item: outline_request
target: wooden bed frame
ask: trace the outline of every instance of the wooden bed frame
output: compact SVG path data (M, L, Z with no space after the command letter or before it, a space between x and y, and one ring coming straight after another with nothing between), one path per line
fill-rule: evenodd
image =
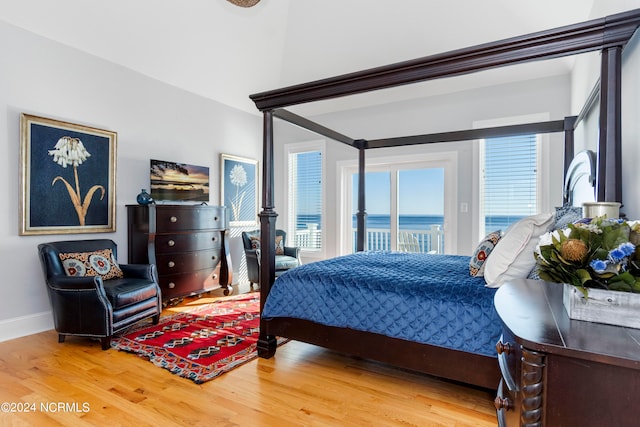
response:
M621 51L640 25L640 8L599 19L417 59L252 95L250 97L263 115L263 175L262 210L259 216L262 243L260 280L262 309L275 279L275 234L277 213L274 208L273 119L277 117L359 150L359 168L357 230L357 251L364 250L366 218L364 192L365 150L377 148L467 140L523 133L565 132L565 173L573 155L573 131L593 104L599 101L600 107L596 189L596 201L621 201ZM288 106L356 94L396 86L479 71L509 65L578 54L594 51L601 51L601 77L579 116L549 122L374 140L353 139L283 109ZM304 320L289 318L261 319L258 355L264 358L272 357L276 350L276 335L317 345L356 356L494 390L499 382L500 374L496 358L484 356L343 328L330 327Z

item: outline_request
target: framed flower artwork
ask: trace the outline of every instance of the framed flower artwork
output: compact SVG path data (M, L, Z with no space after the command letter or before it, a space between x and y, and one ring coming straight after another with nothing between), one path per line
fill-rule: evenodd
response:
M117 133L111 131L25 114L21 114L20 176L20 235L61 234L111 232L116 231L116 163Z
M257 215L259 206L258 197L258 161L226 154L221 154L221 204L227 208L230 226L257 226Z

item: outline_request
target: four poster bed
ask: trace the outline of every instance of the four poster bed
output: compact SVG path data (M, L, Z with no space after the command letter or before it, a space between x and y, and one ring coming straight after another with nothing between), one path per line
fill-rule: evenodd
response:
M565 132L565 174L573 156L573 131L591 105L600 102L599 139L595 196L597 201L621 201L620 171L621 157L621 52L640 24L639 9L604 18L364 71L252 95L252 99L264 116L263 184L261 221L261 319L258 352L260 357L269 358L276 353L276 335L325 347L352 355L494 390L499 382L500 374L494 349L499 327L493 306L493 289L485 287L483 278L469 277L468 257L418 254L364 253L366 219L364 192L365 151L369 149L476 139L525 133ZM549 122L375 140L353 139L283 109L288 106L322 100L438 78L464 74L502 66L583 53L600 50L602 57L601 78L580 115ZM275 230L277 214L274 209L273 117L287 121L359 150L359 189L357 223L357 253L300 267L282 275L274 285ZM359 276L365 278L356 294L347 293L346 288L357 281ZM274 288L289 282L297 289L270 294ZM444 312L424 314L435 306L443 308ZM367 307L350 305L365 300ZM385 326L377 327L384 320L390 320Z

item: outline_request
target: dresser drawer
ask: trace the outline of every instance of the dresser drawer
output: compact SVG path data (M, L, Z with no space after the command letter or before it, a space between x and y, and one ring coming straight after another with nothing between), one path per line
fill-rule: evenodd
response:
M163 299L193 295L215 289L220 287L219 278L220 280L220 263L215 268L211 268L195 271L188 273L177 274L159 275L159 282Z
M503 378L500 383L494 403L495 405L498 423L498 427L518 427L520 424L519 408L519 404L517 401L517 395L509 391Z
M180 253L158 254L156 257L156 263L159 274L175 274L181 272L213 268L220 262L221 252L221 248L217 248L201 251Z
M521 347L516 342L514 337L506 330L504 330L496 346L496 350L498 354L498 360L502 376L505 384L511 392L517 392L520 386L519 383L518 372L520 372Z
M225 220L224 215L224 210L218 207L203 206L195 207L191 206L185 207L174 206L166 207L158 206L156 209L156 233L167 233L185 231L212 229L224 229Z
M221 237L222 235L220 231L212 231L208 232L184 233L155 235L155 247L157 255L162 254L182 252L191 252L212 249L217 249L221 247Z

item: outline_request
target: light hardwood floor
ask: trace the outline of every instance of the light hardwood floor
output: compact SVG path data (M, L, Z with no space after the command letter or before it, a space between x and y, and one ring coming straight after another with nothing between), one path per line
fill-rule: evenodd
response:
M290 342L279 348L274 358L254 360L200 386L134 355L114 350L101 351L99 341L68 337L65 343L59 344L54 330L43 333L0 343L0 425L33 426L330 426L496 426L492 392L443 381L376 363L356 359L303 343ZM212 298L199 298L164 311L177 311L189 306L209 302Z

